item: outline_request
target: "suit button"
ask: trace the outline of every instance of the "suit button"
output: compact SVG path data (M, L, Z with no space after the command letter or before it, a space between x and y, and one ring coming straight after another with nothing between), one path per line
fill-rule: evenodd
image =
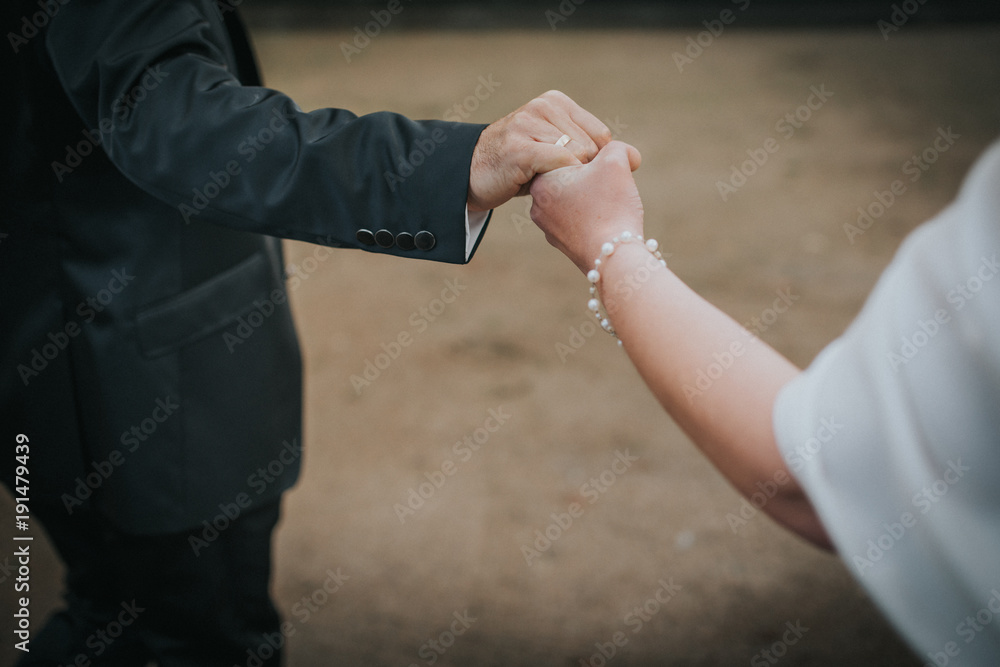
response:
M408 251L412 250L416 247L413 235L407 232L402 232L397 234L395 240L396 245L403 250Z
M369 230L365 229L361 229L357 231L356 236L357 241L362 244L368 246L374 245L376 240L374 234Z
M392 233L385 229L381 229L375 233L374 237L377 244L383 248L391 248L394 244L395 240Z
M431 232L424 230L417 233L414 238L415 246L421 250L428 251L432 249L436 244L436 238Z

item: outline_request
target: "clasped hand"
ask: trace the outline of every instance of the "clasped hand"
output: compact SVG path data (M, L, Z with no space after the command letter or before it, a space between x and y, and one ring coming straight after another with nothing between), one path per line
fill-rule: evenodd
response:
M643 227L642 203L631 173L640 166L641 156L634 147L611 139L611 134L606 125L563 93L549 91L489 126L483 131L472 158L468 203L470 211L481 211L496 207L513 197L530 193L533 198L531 217L544 232L549 243L564 253L584 272L591 268L602 243L625 230L641 235ZM562 146L556 144L566 134L570 140Z

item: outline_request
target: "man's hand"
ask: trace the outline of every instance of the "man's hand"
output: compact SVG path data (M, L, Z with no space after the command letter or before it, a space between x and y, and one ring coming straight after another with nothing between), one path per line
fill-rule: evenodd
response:
M548 91L515 111L490 125L483 131L475 148L471 163L468 205L471 212L484 211L498 206L515 196L526 194L535 175L563 167L588 163L611 139L611 133L605 124L560 91ZM572 139L564 146L554 145L565 134Z
M540 175L531 183L530 191L534 201L531 210L531 217L544 232L549 243L564 253L585 273L591 269L603 243L626 230L638 235L643 233L643 208L641 199L631 173L640 166L641 156L635 148L625 143L614 141L603 148L592 161L585 165L571 166Z

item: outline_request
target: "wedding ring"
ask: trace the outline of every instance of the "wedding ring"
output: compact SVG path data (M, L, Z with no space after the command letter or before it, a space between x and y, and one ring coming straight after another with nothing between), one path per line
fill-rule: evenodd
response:
M568 134L563 134L554 144L559 147L563 147L567 145L572 139Z

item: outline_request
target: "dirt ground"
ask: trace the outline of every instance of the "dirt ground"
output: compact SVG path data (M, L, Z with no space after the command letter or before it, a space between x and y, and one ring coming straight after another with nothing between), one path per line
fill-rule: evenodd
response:
M277 538L274 593L289 624L287 665L478 665L513 666L919 665L837 557L821 553L757 515L735 531L726 515L740 512L741 501L657 405L613 340L588 325L585 279L530 225L524 198L498 208L473 263L462 268L340 250L319 261L305 243L286 245L302 279L292 295L306 362L306 449L303 479L288 497ZM660 240L672 268L699 292L742 322L760 318L760 335L798 364L806 364L849 323L905 234L953 199L965 171L1000 129L1000 31L996 28L902 29L885 40L875 25L847 30L725 31L680 69L674 59L700 31L573 31L571 21L555 32L417 32L386 29L347 63L341 47L353 30L294 32L257 28L255 36L267 83L293 95L302 107L341 106L363 113L392 109L420 119L467 113L470 121L490 122L551 87L568 93L644 154L636 177L645 202L647 234ZM60 567L50 554L35 559L33 613L39 618L57 603ZM845 228L898 178L907 188L863 234L849 238ZM767 160L723 199L717 184L767 144ZM787 289L796 300L780 317L767 309ZM369 362L383 366L368 386L354 387ZM936 137L950 128L956 138L944 153L933 148ZM904 172L915 153L927 169ZM0 662L12 657L6 630ZM403 332L411 344L392 348Z

